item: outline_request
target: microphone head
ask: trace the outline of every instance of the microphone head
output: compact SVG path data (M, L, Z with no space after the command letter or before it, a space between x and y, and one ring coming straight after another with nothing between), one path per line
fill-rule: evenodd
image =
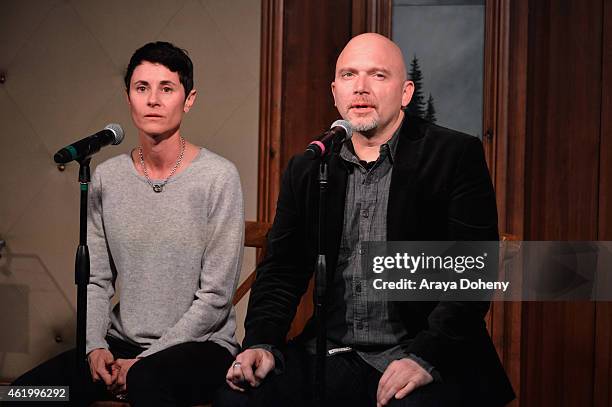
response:
M351 125L348 121L344 120L337 120L331 125L330 129L332 129L335 127L341 127L345 130L346 136L343 141L348 139L351 138L353 130Z
M110 123L104 128L113 132L114 136L114 140L112 143L113 145L117 145L121 143L123 140L125 135L123 130L121 126L119 124L113 123Z

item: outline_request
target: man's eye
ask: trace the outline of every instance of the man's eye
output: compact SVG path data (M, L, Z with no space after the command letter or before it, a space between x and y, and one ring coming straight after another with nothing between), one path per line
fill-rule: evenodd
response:
M137 86L136 89L138 92L144 92L146 89L146 87L144 86Z
M385 74L381 73L375 73L374 77L375 76L378 79L384 79L386 77Z
M347 78L354 76L352 72L346 72L342 74L342 77Z
M174 90L173 89L169 87L166 87L162 88L162 91L165 93L170 93Z

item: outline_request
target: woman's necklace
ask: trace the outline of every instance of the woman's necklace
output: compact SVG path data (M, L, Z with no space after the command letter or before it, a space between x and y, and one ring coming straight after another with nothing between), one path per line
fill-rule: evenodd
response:
M161 193L164 187L172 176L173 176L180 164L183 158L185 150L185 139L180 135L181 150L177 160L173 168L168 176L165 180L160 183L153 183L150 178L147 171L143 155L143 150L142 146L139 146L139 151L140 163L145 177L148 184L152 187L153 191L157 193Z

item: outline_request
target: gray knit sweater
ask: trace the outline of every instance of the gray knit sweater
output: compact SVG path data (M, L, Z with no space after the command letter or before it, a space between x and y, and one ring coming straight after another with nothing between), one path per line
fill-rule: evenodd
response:
M144 357L177 344L193 341L213 341L235 354L238 349L235 339L235 316L232 299L238 281L241 265L244 234L243 200L238 173L234 165L227 160L202 148L199 154L184 171L171 178L161 193L155 193L142 176L138 174L129 155L125 154L110 159L98 166L92 179L89 203L88 240L91 262L91 276L88 288L86 353L97 348L109 348L105 338L107 334L147 349L138 356ZM111 311L111 301L116 286L120 301Z

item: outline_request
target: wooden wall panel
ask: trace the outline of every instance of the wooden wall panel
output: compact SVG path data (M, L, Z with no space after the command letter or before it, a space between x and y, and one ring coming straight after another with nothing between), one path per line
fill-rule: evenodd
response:
M528 129L529 178L527 185L527 199L530 203L526 219L527 231L530 239L589 240L597 238L598 171L601 100L601 65L602 1L530 1L530 39L529 72Z
M294 154L302 151L310 141L327 129L339 116L334 107L331 91L331 83L334 77L336 58L351 36L351 0L337 0L333 1L319 0L306 1L294 0L285 0L285 40L283 53L284 57L283 98L284 113L282 119L282 153L281 168L285 168L288 159Z
M525 236L527 240L597 240L598 230L599 155L601 97L602 1L565 0L561 1L530 1L528 91L527 119ZM526 303L523 308L522 369L521 405L556 406L592 405L595 358L595 303Z

